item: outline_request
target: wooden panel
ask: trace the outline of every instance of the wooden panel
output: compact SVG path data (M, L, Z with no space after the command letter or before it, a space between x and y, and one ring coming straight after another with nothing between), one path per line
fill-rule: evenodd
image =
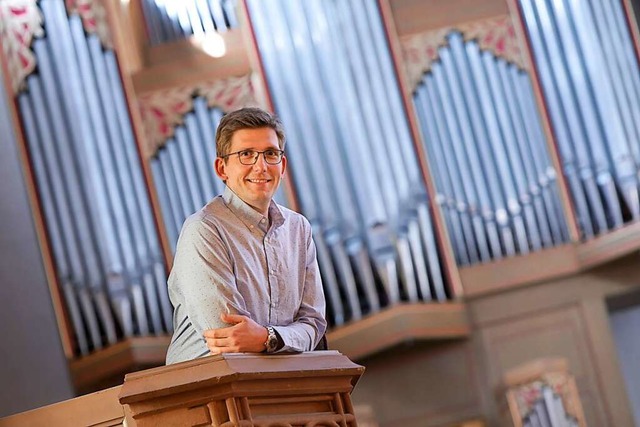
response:
M600 299L586 299L581 302L581 311L583 324L590 341L594 362L597 366L596 371L600 395L605 403L606 413L613 426L634 425L632 411L629 405L627 390L625 389L623 376L616 353L616 347L609 320L609 316L604 302Z
M276 399L270 398L252 398L248 399L248 403L252 416L261 416L282 413L285 409L293 412L291 413L304 413L333 412L332 404L335 397L331 394L326 395L322 395L310 397L306 396L284 397L280 397Z
M209 426L213 425L208 408L206 404L190 407L176 408L170 411L165 411L157 413L152 413L136 418L137 425L141 427L148 426Z
M361 362L367 367L367 371L360 381L352 396L354 403L371 405L372 410L380 425L388 427L414 427L449 426L477 417L481 414L480 389L478 378L478 371L480 367L470 340L464 340L453 342L423 342L397 347L392 350L365 359Z
M594 361L593 346L589 339L582 320L582 314L578 305L572 305L565 307L508 319L482 330L482 341L487 362L486 377L488 390L500 390L501 377L509 370L539 357L564 357L568 359L570 372L575 376L588 425L607 426L612 425L607 413L607 409L602 398L601 386Z
M403 36L422 32L454 24L478 20L501 15L505 15L509 12L505 0L485 0L481 1L473 0L389 0L399 36Z
M135 91L138 96L148 92L187 86L188 87L195 86L198 82L210 81L246 75L251 71L249 59L244 44L242 32L238 29L232 29L222 34L226 48L226 54L220 58L213 58L197 47L197 43L195 38L164 44L150 48L148 52L148 60L145 68L132 75Z
M637 278L640 274L640 265L636 261L636 256L631 256L588 272L553 281L476 299L469 303L470 316L477 331L475 337L478 344L479 357L486 361L486 369L484 373L484 387L488 394L495 392L501 375L506 371L520 364L542 357L565 357L569 362L569 370L576 378L588 425L609 426L633 425L621 371L618 363L604 298L637 289ZM487 412L496 415L496 402L489 397L485 403Z
M580 267L575 245L569 244L554 248L486 263L460 268L460 273L466 296L475 296L505 290L511 288L564 276L578 272Z

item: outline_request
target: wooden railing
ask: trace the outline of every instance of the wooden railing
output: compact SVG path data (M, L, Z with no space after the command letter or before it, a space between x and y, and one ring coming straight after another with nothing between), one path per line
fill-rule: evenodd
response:
M262 426L327 425L356 426L356 419L350 394L365 369L337 351L321 351L290 355L229 354L208 357L178 364L127 374L123 385L56 404L9 417L0 420L0 427L19 426L139 426L177 425L184 426Z

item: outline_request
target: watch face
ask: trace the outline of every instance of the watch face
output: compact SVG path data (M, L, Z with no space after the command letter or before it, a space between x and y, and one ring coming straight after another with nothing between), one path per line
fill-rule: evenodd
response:
M276 350L278 342L277 335L276 337L275 330L269 326L268 331L267 348L267 352L271 352L275 350Z
M268 345L268 351L272 351L276 349L277 343L277 339L275 335L271 335L269 336Z

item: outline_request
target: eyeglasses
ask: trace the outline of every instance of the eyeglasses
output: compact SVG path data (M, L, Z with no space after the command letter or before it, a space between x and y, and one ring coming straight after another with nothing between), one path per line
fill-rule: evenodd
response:
M279 164L282 160L284 152L282 150L272 149L268 149L263 151L259 151L249 149L245 150L242 150L221 156L223 159L236 154L238 155L238 158L241 164L246 165L254 165L257 161L260 154L262 154L266 163L271 165L275 165Z

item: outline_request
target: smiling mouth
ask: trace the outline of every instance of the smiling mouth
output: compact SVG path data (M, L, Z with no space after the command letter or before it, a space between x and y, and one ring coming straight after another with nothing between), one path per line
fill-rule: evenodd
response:
M248 179L246 180L252 183L258 183L258 184L270 182L272 180L268 179Z

